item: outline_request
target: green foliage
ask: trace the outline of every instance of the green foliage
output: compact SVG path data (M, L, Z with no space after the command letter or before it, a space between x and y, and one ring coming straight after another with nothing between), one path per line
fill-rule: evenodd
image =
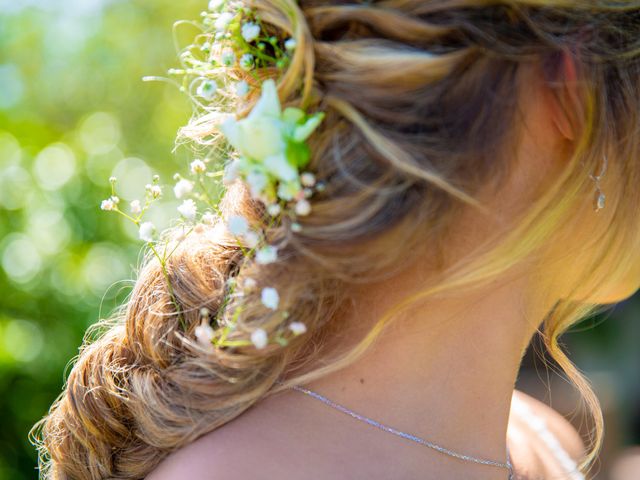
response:
M144 197L144 187L157 172L167 192L171 191L173 172L184 169L192 155L186 147L173 151L177 129L187 121L191 112L188 99L171 84L142 82L143 75L162 75L177 62L172 34L173 23L179 18L196 18L207 5L204 0L66 1L15 1L16 7L0 6L0 210L0 364L0 479L35 479L35 449L28 443L27 432L45 413L61 389L66 365L77 352L86 327L108 313L127 296L142 247L136 229L124 220L101 211L98 205L110 193L109 176L117 175L123 202ZM174 212L177 202L168 194L156 210L154 221L161 227Z

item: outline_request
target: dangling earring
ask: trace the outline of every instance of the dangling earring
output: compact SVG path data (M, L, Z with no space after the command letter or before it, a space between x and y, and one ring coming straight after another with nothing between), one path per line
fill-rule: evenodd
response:
M606 196L601 189L600 182L606 170L607 166L607 157L605 154L602 170L598 176L591 174L588 176L596 183L596 189L594 199L594 210L597 212L604 208Z

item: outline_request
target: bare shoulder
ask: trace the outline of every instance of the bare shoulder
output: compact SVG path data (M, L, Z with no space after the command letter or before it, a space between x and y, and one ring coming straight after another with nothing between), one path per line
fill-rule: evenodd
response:
M228 478L231 474L236 478L252 478L256 480L266 480L272 478L283 478L280 463L274 460L273 451L288 451L289 445L284 444L287 436L283 435L274 428L274 424L286 424L285 418L280 416L286 414L270 407L270 401L263 401L247 410L231 421L173 452L167 457L147 476L145 480L181 480L188 478L203 480L218 480Z
M544 403L518 390L514 390L512 401L512 407L508 431L509 445L517 472L526 478L544 478L551 471L557 468L556 462L548 448L536 433L531 428L517 413L520 409L514 408L517 402L527 407L535 416L544 421L547 428L557 439L569 456L578 463L586 453L586 447L579 433L563 415Z

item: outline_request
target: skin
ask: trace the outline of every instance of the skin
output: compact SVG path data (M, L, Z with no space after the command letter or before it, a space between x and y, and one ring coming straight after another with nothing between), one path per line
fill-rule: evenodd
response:
M509 444L517 474L527 479L550 478L560 470L547 449L519 418L509 413L512 401L525 401L542 417L576 461L585 451L577 432L560 414L514 388L524 350L554 302L569 295L569 287L582 273L589 255L567 258L561 254L585 243L588 235L604 225L610 212L593 213L590 194L577 214L578 222L560 231L541 256L514 269L488 285L429 300L402 315L363 358L343 369L305 385L309 388L368 417L468 455L504 462L506 448ZM186 478L318 479L344 479L507 480L507 470L465 462L375 429L296 391L286 391L260 402L240 417L168 457L148 479L155 480ZM457 259L483 240L510 228L517 212L531 204L533 196L558 174L574 145L577 124L571 113L579 95L568 85L555 98L538 79L535 68L523 72L530 79L520 107L525 128L518 146L512 178L499 192L480 197L497 215L492 221L470 211L459 221L459 229L452 231L445 256ZM345 339L353 339L364 333L384 311L437 273L431 269L427 250L423 259L398 275L354 292L353 308L345 318ZM623 300L639 289L640 268L631 268L628 276L592 302L607 304ZM616 191L613 174L602 182L604 192ZM585 299L587 286L573 298ZM569 64L564 71L569 80L573 74ZM548 279L545 288L537 279Z

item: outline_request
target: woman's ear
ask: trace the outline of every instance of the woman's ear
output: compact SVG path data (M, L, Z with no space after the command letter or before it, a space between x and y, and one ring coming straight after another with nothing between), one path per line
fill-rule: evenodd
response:
M575 140L581 127L583 117L584 109L580 94L580 88L578 82L578 74L575 60L568 51L563 51L552 81L553 86L550 90L548 105L551 113L553 123L561 135L570 141Z

